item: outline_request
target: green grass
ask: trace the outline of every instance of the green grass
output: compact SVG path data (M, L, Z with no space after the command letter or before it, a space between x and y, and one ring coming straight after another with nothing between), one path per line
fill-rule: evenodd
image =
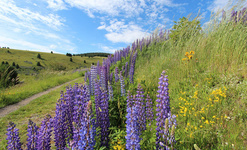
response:
M21 78L23 83L17 85L6 89L2 89L0 92L0 108L16 103L22 100L40 92L44 91L48 89L66 82L80 77L82 76L82 74L77 72L73 73L71 71L69 72L43 72L43 73L36 76L22 76Z
M20 135L22 144L23 143L25 143L27 138L27 130L28 120L30 119L38 125L40 125L45 115L49 114L52 116L56 115L55 114L56 105L57 99L61 98L60 97L60 92L61 90L65 91L65 87L69 85L64 85L64 86L47 94L36 99L32 101L28 104L13 112L9 114L4 117L0 118L0 148L1 150L5 150L6 144L7 146L6 136L7 128L9 121L11 121L15 123L17 128L20 130ZM77 79L77 80L70 83L73 87L74 83L81 83L85 80L82 78Z
M46 69L58 71L59 70L71 70L81 68L89 68L93 62L94 63L97 64L98 60L102 63L103 57L92 57L94 58L75 56L69 57L63 54L48 53L31 51L24 50L6 49L0 48L0 63L8 61L8 62L11 66L14 61L16 65L18 64L21 68L25 70L24 74L28 74L33 73L33 68L39 69L42 67L37 67L37 62L40 62L41 66ZM41 59L38 59L37 56L39 54L41 55ZM70 58L74 59L71 63ZM85 59L86 63L83 63ZM10 53L6 52L9 51Z
M158 43L143 49L138 55L135 70L134 82L141 83L144 88L152 97L155 101L157 92L158 80L163 70L165 70L169 80L169 85L171 109L173 114L177 115L178 127L176 131L177 149L193 149L195 143L202 149L247 149L247 119L247 114L246 110L247 100L247 66L246 62L247 58L247 28L239 23L237 24L222 24L207 34L203 33L197 36L193 37L188 41L184 42L181 38L177 46L173 45L169 40L162 43ZM184 53L194 51L195 53L189 61L181 60L186 57ZM181 47L180 43L185 44Z
M76 56L70 57L61 54L37 52L11 49L6 49L0 48L0 63L4 61L6 64L6 60L10 65L14 62L20 66L20 69L17 69L19 75L20 84L5 89L0 87L0 108L4 107L8 105L16 103L35 94L46 90L50 88L61 84L79 77L84 73L76 73L76 69L80 70L81 69L90 68L92 63L97 64L98 61L102 62L104 57L92 57L94 58ZM37 62L41 62L41 67L37 66ZM39 54L41 55L41 59L38 59L37 56ZM71 63L70 58L74 59ZM83 63L85 59L86 63Z

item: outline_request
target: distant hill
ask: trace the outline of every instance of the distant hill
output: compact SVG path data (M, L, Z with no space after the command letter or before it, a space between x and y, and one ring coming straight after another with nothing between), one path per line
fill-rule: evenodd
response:
M107 56L112 54L108 53L96 52L94 53L87 53L79 54L75 54L75 56L81 56L94 57L98 56L101 57L109 57Z
M89 68L93 62L95 65L98 61L102 62L103 58L104 57L101 57L100 53L90 53L86 55L82 55L78 56L79 55L73 55L73 57L69 57L64 54L49 53L32 51L24 50L9 49L5 48L0 48L0 63L4 63L8 62L11 66L14 62L15 65L19 64L20 68L19 70L31 70L48 69L56 71L63 70L72 70L82 68ZM86 56L88 56L93 56L90 58ZM82 57L85 56L87 57Z

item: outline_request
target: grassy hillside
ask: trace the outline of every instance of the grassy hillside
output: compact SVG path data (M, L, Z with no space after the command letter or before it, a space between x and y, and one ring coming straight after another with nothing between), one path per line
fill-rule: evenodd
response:
M22 68L28 70L33 69L33 67L36 67L36 69L41 68L58 71L61 70L69 70L81 68L89 68L93 62L94 64L95 62L96 65L98 60L102 60L102 57L95 57L91 58L87 57L75 56L69 57L63 54L48 53L31 51L21 50L10 49L0 48L0 64L3 60L5 62L7 61L11 66L14 61L16 65L17 64ZM41 67L37 67L37 66L38 61L39 63L40 61ZM37 58L38 54L40 54L41 58L41 59ZM71 63L70 58L72 58L72 62ZM85 59L86 63L83 63Z
M104 57L90 57L92 58L87 57L75 56L70 57L61 54L36 52L32 51L16 50L12 49L0 48L0 63L7 61L9 65L12 65L14 61L16 67L17 63L20 67L17 71L18 71L19 75L18 75L20 83L12 87L4 88L0 87L0 108L8 105L16 103L20 101L37 93L47 90L47 89L61 84L79 77L83 75L83 72L79 73L81 69L91 68L90 67L92 63L97 64L98 60L101 63ZM36 66L39 61L42 66ZM40 54L41 58L37 58L38 54ZM69 60L72 58L72 61Z
M181 38L176 46L170 40L160 43L154 43L150 46L146 47L139 51L136 63L134 79L134 83L143 83L144 91L149 92L152 98L156 100L158 80L163 70L165 70L169 80L169 87L171 110L177 117L177 121L176 138L177 142L176 149L192 149L196 143L201 149L246 149L247 145L247 93L247 33L246 25L239 23L222 23L207 34L203 33L193 37L187 41ZM192 56L190 60L188 56Z

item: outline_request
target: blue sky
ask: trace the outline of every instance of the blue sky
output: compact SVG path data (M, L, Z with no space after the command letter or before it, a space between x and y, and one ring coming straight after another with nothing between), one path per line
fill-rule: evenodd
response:
M112 53L129 45L135 40L147 36L151 33L158 27L165 29L169 29L173 26L173 21L178 21L178 19L191 13L195 16L200 11L200 15L201 25L204 26L209 23L210 14L223 8L227 9L233 1L235 5L238 1L221 0L0 0L0 46L26 50L30 50L46 52L54 51L56 53L70 53L74 54L92 52L107 52ZM244 0L244 5L247 5L246 0Z

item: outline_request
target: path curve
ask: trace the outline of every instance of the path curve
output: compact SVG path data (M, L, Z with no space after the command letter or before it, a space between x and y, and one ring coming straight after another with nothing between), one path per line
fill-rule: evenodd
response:
M15 104L6 106L7 107L0 108L0 118L5 116L6 115L26 105L33 100L42 96L49 93L50 92L59 88L64 85L69 84L69 83L74 81L78 79L77 77L76 79L69 81L60 85L49 89L43 92L38 93L34 95L19 102Z

